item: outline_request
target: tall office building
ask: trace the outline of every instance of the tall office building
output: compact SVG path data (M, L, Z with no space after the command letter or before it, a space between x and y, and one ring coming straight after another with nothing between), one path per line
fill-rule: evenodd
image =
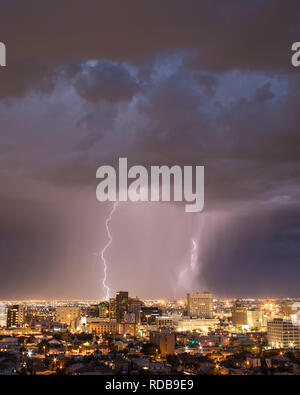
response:
M7 324L7 310L6 305L1 303L0 306L0 327L5 327Z
M119 323L123 322L124 318L124 314L127 310L128 312L128 292L122 291L120 291L116 293L116 318Z
M198 292L194 293L191 293L187 294L187 312L188 316L200 318L209 319L213 318L213 297L212 293L206 292L202 293Z
M267 326L267 331L268 343L270 347L275 348L289 349L293 349L300 350L300 332L299 323L288 319L279 318L275 318L272 320L268 321Z
M235 327L240 327L244 325L247 325L247 308L243 306L242 306L241 302L237 300L232 308L232 325Z
M130 313L134 313L135 317L135 322L138 324L140 324L141 320L141 310L143 305L144 305L142 301L137 298L129 298L128 308Z
M22 305L11 305L13 306L9 306L7 310L7 327L22 327L22 326L24 322L24 306Z
M112 320L116 320L116 298L110 298L109 301L109 319Z

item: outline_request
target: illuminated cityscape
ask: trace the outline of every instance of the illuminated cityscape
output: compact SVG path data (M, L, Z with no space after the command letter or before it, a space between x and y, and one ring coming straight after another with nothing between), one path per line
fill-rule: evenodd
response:
M220 389L245 391L245 386L223 385L228 376L300 376L300 0L166 0L162 1L120 0L0 0L0 377L10 382L9 390L23 377L40 376L54 380L59 376L97 376L95 390L128 390L132 392L171 389L204 391L202 377L222 376ZM218 379L213 378L212 392Z
M38 301L21 300L0 302L0 374L11 375L97 375L143 374L164 375L233 375L300 374L300 334L299 323L300 303L293 299L217 299L210 293L189 293L186 300L145 300L130 297L126 291L120 291L108 301L92 300L60 300Z

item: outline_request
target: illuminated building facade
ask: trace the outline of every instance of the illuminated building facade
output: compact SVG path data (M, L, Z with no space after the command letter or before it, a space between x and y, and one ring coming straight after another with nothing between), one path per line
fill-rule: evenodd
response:
M187 296L187 312L188 316L193 317L209 319L213 318L213 296L211 293L207 292L203 293L198 292L194 293L188 293Z
M114 321L103 321L97 322L99 321L95 322L90 322L89 325L89 333L95 333L96 335L109 334L117 334L118 332L118 324Z
M273 348L292 349L300 350L300 332L299 323L291 320L280 318L275 318L272 320L268 321L267 326L268 345Z
M13 327L22 327L22 326L24 322L24 306L22 305L11 305L13 306L9 306L7 310L7 326L8 328Z
M174 327L174 322L173 318L169 317L156 317L156 326L158 330L161 329L166 328L170 328L170 329Z
M114 298L110 298L109 301L109 319L112 320L116 320L116 299Z
M56 307L56 321L60 323L64 323L68 325L68 326L72 326L72 324L80 318L81 314L81 309L80 307L72 306L60 306Z
M137 324L133 323L119 323L117 329L119 334L128 335L135 336L133 337L137 336Z
M129 307L128 305L129 311L130 313L134 313L135 317L135 322L138 324L142 323L141 322L141 311L143 304L143 302L137 298L129 298Z
M98 304L99 312L99 317L102 318L108 318L109 314L109 306L108 302L102 302Z
M252 329L256 329L254 328L260 329L266 326L266 320L264 314L265 313L261 310L256 309L254 310L248 310L247 313L247 325Z
M240 301L236 301L235 304L232 309L232 325L235 327L241 327L245 325L247 325L247 308L241 305Z
M128 309L129 305L128 304L128 292L124 291L120 291L116 293L116 321L120 323L124 321L124 313L129 310Z
M183 318L178 321L178 325L177 327L178 331L183 331L181 332L190 331L201 331L207 333L210 328L213 328L219 325L219 320L215 319L207 319L187 318Z

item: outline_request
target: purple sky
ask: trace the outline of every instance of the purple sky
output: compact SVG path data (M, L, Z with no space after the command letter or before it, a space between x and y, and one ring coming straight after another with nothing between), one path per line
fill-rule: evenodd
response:
M300 256L300 153L300 70L291 66L291 44L300 40L300 1L265 0L248 2L234 1L187 1L168 0L146 4L140 1L86 1L72 0L34 1L0 0L0 40L7 45L7 68L0 68L0 298L101 298L105 294L102 288L103 266L97 255L108 241L104 222L113 204L96 202L96 169L103 164L115 165L121 156L128 157L129 164L152 165L205 165L205 211L198 214L186 214L183 206L164 203L121 203L109 224L114 240L106 255L109 267L107 281L112 293L121 289L142 297L181 297L188 291L209 290L219 296L299 296ZM191 268L192 239L197 243L196 264Z

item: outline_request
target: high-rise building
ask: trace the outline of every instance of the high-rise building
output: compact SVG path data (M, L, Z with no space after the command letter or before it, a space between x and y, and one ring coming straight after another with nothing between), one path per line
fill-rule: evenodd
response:
M109 301L109 319L112 320L116 320L116 298L110 298Z
M76 306L59 306L57 307L56 308L56 321L58 322L68 324L66 325L71 326L76 322L74 321L79 320L79 319L81 315L81 308Z
M7 324L7 310L6 305L1 303L0 306L0 327L5 327Z
M280 318L275 318L272 320L268 321L267 325L267 329L268 343L270 347L275 348L289 349L293 349L300 350L300 332L299 323L288 319Z
M24 306L22 305L11 305L13 306L9 306L7 310L7 327L22 327L22 326L24 322Z
M135 322L138 324L142 323L141 322L141 310L143 305L144 305L142 301L137 298L129 298L128 307L130 313L134 313L135 317Z
M232 308L232 325L235 327L241 327L245 325L247 325L247 308L243 306L242 306L241 302L237 300Z
M122 291L120 291L116 293L116 318L119 323L123 322L124 318L124 314L127 310L128 312L128 292Z
M202 293L198 292L194 293L188 293L187 296L187 312L188 316L200 318L204 318L209 319L213 318L213 297L212 293L206 292Z

